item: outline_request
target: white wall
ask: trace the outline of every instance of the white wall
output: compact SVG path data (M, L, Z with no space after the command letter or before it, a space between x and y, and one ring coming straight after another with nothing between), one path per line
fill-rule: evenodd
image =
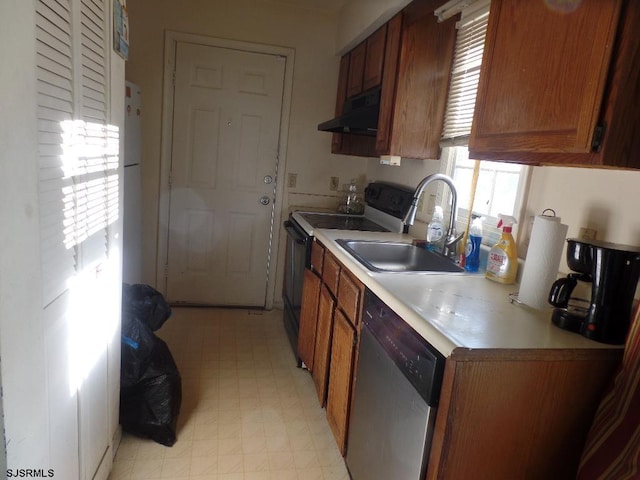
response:
M621 244L640 245L640 171L631 171L585 168L535 167L532 172L531 187L527 204L526 217L541 214L545 208L553 208L565 224L569 226L568 237L578 237L581 227L597 229L597 239ZM566 264L563 257L560 270L566 271Z
M297 174L296 188L286 188L281 207L285 217L290 203L298 205L337 205L336 193L329 190L330 176L339 176L341 185L366 171L366 159L330 155L331 134L316 131L317 124L332 117L334 112L339 60L335 53L336 15L252 0L192 0L177 2L170 0L137 0L128 3L130 16L131 52L126 71L127 78L141 86L144 106L143 131L143 240L144 246L143 281L155 286L158 225L158 208L163 65L164 31L171 30L214 37L295 48L294 76L286 164L285 168L280 168L278 181L284 181L288 172ZM278 247L280 253L279 270L281 271L284 241ZM279 298L280 287L276 286L276 303Z

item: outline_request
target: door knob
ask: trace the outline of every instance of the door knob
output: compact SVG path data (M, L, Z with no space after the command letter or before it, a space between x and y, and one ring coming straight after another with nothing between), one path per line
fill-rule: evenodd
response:
M268 196L264 196L260 198L259 202L263 205L268 205L270 202L270 198Z

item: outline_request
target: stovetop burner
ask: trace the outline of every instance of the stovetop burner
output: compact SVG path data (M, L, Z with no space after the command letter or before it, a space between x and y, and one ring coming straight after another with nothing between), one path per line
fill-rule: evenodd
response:
M313 228L324 229L333 229L352 230L376 232L388 232L388 229L363 216L343 215L337 214L315 213L301 213L301 215Z

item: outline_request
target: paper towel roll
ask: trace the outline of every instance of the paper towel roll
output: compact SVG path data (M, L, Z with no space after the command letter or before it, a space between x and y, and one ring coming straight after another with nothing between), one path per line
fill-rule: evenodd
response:
M556 280L565 239L567 234L568 226L561 223L560 217L539 215L535 217L530 241L518 295L518 300L536 309L543 309L549 306L547 299L552 283Z

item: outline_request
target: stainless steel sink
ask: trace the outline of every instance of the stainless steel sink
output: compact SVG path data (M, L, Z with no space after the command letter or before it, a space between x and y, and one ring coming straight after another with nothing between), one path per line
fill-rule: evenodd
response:
M460 273L465 270L444 256L407 243L395 242L353 240L338 239L337 243L356 259L371 271L380 272L437 272Z

